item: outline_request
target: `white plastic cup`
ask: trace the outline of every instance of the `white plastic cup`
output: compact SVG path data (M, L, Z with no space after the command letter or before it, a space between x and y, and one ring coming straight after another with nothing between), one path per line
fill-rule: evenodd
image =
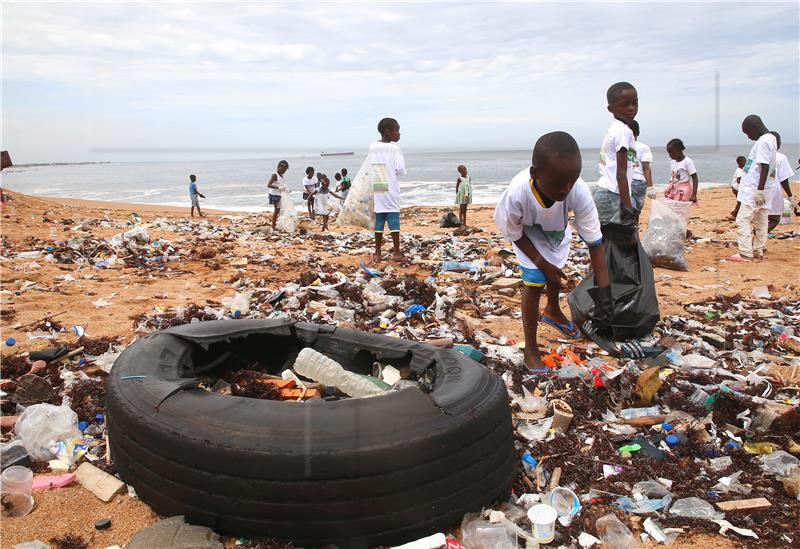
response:
M20 466L11 466L4 471L0 477L0 485L3 513L9 516L24 516L30 513L33 507L32 488L33 473L30 469Z
M545 504L537 504L529 509L527 514L528 518L531 523L532 533L535 538L541 543L546 544L553 541L555 533L555 522L558 516L556 509L549 505Z

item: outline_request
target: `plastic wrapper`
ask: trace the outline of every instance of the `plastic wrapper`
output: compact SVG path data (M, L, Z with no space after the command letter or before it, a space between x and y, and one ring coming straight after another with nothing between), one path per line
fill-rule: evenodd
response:
M690 497L676 500L669 510L669 514L689 518L715 520L724 518L724 514L716 512L713 506L708 502L695 497Z
M595 526L598 534L603 544L604 549L632 549L641 547L638 541L633 535L629 529L613 514L609 514L601 517L596 521Z
M276 228L290 234L295 234L297 223L297 214L295 205L288 190L283 190L280 195L281 197L279 206L280 210L276 224Z
M517 545L515 537L502 524L493 524L474 515L466 515L463 520L461 525L462 537L462 543L468 549L484 549L488 548L497 549L516 549Z
M353 179L351 187L337 219L337 224L350 225L374 230L375 224L374 199L374 192L370 174L372 166L366 159Z
M744 494L746 495L751 493L752 489L748 486L743 485L738 479L743 472L744 471L738 471L730 475L719 479L718 483L711 488L714 491L722 494L735 493Z
M761 457L762 467L765 473L787 477L789 476L792 468L796 467L800 467L800 460L788 453L782 450L777 450Z
M78 427L78 416L73 410L66 406L57 406L49 404L39 404L28 407L19 417L15 429L16 434L22 441L31 457L40 460L50 460L56 457L57 446L59 442L73 439L79 437L81 433Z
M688 264L685 258L685 248L684 244L687 228L688 210L691 206L692 202L683 202L666 199L659 199L652 202L651 211L647 229L642 240L642 244L653 266L688 272Z
M613 302L613 314L610 327L615 340L639 339L650 334L658 321L660 314L652 267L645 251L638 239L636 225L634 219L628 219L624 224L605 224L602 228L604 239L603 243L608 265L608 271ZM595 303L587 291L595 287L594 274L590 272L584 279L568 296L568 302L573 319L578 326L583 326L584 322L594 318Z

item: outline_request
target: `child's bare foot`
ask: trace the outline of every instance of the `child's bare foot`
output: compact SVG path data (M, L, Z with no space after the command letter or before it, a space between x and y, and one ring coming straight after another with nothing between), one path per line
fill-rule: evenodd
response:
M523 354L524 358L524 363L528 370L541 370L546 369L545 365L541 361L541 357L537 348L535 351L530 351L526 348Z
M401 261L405 259L405 257L402 253L398 252L394 252L391 257L393 260L397 261Z
M377 252L372 255L372 259L375 261L381 261L382 259L382 254Z

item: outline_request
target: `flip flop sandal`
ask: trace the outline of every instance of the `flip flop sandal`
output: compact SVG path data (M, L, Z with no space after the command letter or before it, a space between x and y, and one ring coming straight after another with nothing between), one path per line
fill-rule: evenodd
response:
M734 255L724 258L726 261L733 262L743 263L744 262L750 262L754 261L750 258L748 258L739 254L734 254Z
M561 332L567 339L578 339L581 337L579 328L571 321L567 324L560 323L543 314L542 319L543 322L552 326Z

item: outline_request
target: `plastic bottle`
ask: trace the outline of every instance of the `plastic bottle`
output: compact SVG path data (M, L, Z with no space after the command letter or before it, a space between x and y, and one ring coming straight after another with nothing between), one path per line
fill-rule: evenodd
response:
M631 419L643 417L650 417L662 415L660 410L658 406L650 406L652 407L640 408L633 408L623 409L619 414L621 418L626 419Z
M293 369L299 374L328 386L335 386L342 392L351 397L369 396L384 393L383 389L374 384L364 377L346 370L338 363L313 349L306 347L300 351Z

